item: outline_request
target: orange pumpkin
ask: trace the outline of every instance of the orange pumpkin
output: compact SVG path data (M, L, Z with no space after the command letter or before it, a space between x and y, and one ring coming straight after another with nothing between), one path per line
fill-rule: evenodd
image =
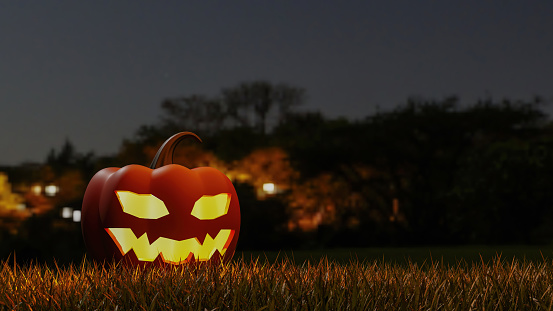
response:
M182 132L171 137L161 146L149 168L138 165L128 165L122 168L110 167L97 172L91 180L85 192L82 209L81 227L87 250L94 259L101 261L114 259L119 260L125 259L135 264L150 263L160 263L180 264L192 261L227 261L233 256L237 242L240 228L240 209L237 195L231 181L221 172L211 167L202 167L191 169L172 163L174 148L183 138L191 136L201 141L199 137L189 132Z

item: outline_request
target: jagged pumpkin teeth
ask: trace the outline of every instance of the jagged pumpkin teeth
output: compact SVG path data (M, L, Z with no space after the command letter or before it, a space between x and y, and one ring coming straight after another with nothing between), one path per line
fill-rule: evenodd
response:
M106 230L116 243L122 254L124 255L132 249L135 253L138 259L142 261L154 261L161 254L165 262L176 263L185 262L192 254L194 258L200 261L208 261L217 250L223 256L227 249L229 240L233 239L234 230L224 229L220 231L214 239L207 233L202 245L197 238L192 238L184 240L178 241L162 237L159 238L150 244L146 232L138 239L131 229L127 228L106 228Z

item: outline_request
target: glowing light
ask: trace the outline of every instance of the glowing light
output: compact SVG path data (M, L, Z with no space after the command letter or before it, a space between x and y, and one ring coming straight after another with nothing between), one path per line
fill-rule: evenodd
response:
M230 202L231 196L226 193L222 193L214 196L205 195L196 201L192 210L191 215L201 220L209 220L217 218L227 214Z
M55 185L49 185L44 187L44 191L47 196L52 196L56 195L59 191L59 187Z
M67 219L72 218L73 213L73 209L70 207L63 207L62 210L62 218Z
M20 211L25 210L26 206L24 203L21 203L17 205L16 209Z
M154 261L158 255L162 256L164 262L175 264L183 263L189 261L194 256L195 260L206 261L210 259L217 250L222 255L224 255L234 235L234 230L226 229L220 230L214 239L207 233L202 245L197 238L191 238L179 241L163 237L159 238L150 244L146 232L138 238L136 236L130 228L106 228L106 230L118 247L123 256L132 249L140 261Z
M81 220L81 211L79 210L74 210L72 216L74 222L80 222Z
M139 218L148 219L158 219L169 214L169 213L163 201L151 194L139 194L129 191L116 191L116 193L124 212Z
M263 191L267 193L268 194L274 194L276 192L276 188L274 183L264 183L262 187Z
M42 187L39 185L34 185L33 187L32 185L31 191L36 195L40 195L42 191Z

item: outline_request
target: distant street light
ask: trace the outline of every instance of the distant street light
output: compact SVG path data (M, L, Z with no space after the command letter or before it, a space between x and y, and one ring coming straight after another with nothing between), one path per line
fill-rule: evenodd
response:
M81 220L81 211L79 210L74 210L73 213L73 221L76 222L80 222Z
M262 187L263 191L268 194L274 194L276 192L276 188L274 183L264 183Z
M52 196L56 195L59 191L59 187L55 185L49 185L44 187L44 191L47 196Z
M72 218L73 216L73 209L70 207L63 207L62 210L62 218L67 219Z
M32 185L31 191L36 195L40 195L42 191L42 187L39 185L34 185L33 187Z

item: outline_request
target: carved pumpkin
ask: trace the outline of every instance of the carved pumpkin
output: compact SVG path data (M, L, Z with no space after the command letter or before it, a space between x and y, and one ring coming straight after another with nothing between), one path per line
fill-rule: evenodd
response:
M89 254L96 260L125 259L135 264L150 263L160 263L180 264L192 261L227 261L233 256L238 238L240 226L240 212L238 199L232 183L222 172L210 167L202 167L191 169L172 163L174 148L180 140L190 135L201 142L199 137L189 132L182 132L171 137L160 147L149 168L138 165L128 165L122 168L111 167L103 169L94 175L86 189L83 201L81 224L83 235Z

